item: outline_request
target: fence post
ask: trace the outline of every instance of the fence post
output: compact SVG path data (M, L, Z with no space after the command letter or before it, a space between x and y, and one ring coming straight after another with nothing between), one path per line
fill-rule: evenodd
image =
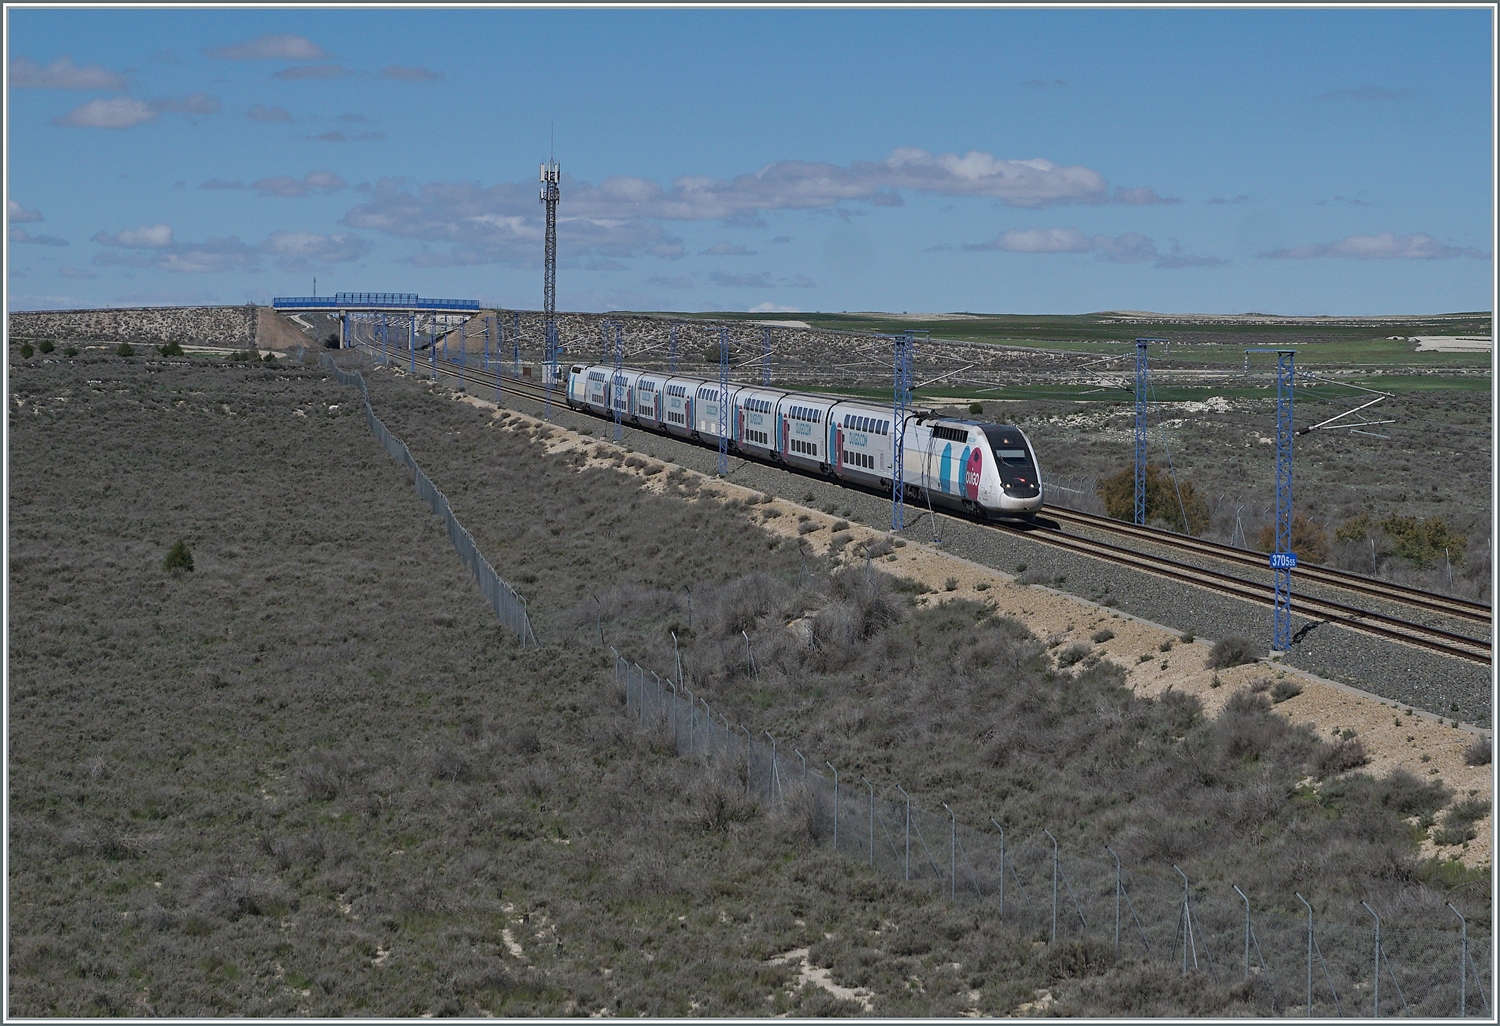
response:
M1000 833L1000 874L999 897L999 912L1002 922L1004 917L1005 897L1005 831L994 818L990 816L990 821L996 826Z
M690 691L684 685L682 688L683 692L687 694L689 703L688 746L688 752L694 751L694 738L695 710L696 700Z
M1110 846L1106 845L1106 849L1114 859L1116 871L1115 904L1114 949L1115 957L1118 958L1120 923L1120 905L1122 884L1120 860ZM1247 974L1248 972L1248 945L1247 947Z
M904 842L905 846L904 867L904 880L910 882L910 824L911 820L910 811L911 800L909 794L897 784L897 788L906 799L905 830Z
M1361 905L1371 914L1375 921L1374 949L1375 953L1374 970L1373 1003L1374 1007L1373 1018L1379 1018L1379 988L1381 947L1380 946L1380 918L1365 901L1361 901Z
M798 755L801 762L801 767L802 771L801 778L805 783L807 775L806 758L799 750L794 747L794 753Z
M682 669L679 646L677 637L674 632L670 632L674 643L674 656L676 667L678 682L680 686L683 682Z
M833 771L835 778L834 809L834 824L833 847L837 852L838 844L839 782L839 775L837 770L832 763L825 760L825 764Z
M753 744L750 732L742 723L740 728L745 734L747 744L746 749L746 760L747 758L745 785L747 797L750 792L752 769Z
M1312 976L1313 942L1313 915L1311 907L1298 892L1294 892L1295 896L1306 907L1308 916L1307 935L1307 968L1306 981L1307 1003L1307 1014L1310 1019L1312 1015Z
M1049 830L1044 829L1044 833L1051 839L1054 848L1052 889L1051 928L1049 944L1055 944L1056 938L1058 890L1058 842Z
M771 771L768 780L772 800L776 801L779 793L781 793L779 777L778 754L778 747L776 739L766 730L762 731L773 743L773 755ZM784 794L782 794L781 799L778 803L784 806Z
M869 790L868 806L869 818L869 863L872 870L874 869L874 853L873 832L874 820L873 797L873 786L863 774L860 779L866 783Z
M956 903L956 816L946 802L941 804L950 814L950 904Z
M1250 929L1250 904L1248 899L1236 884L1231 886L1242 899L1245 905L1245 929L1244 952L1244 978L1248 981L1250 968L1250 948L1251 942Z
M1467 973L1467 921L1450 902L1446 904L1460 920L1461 924L1460 988L1460 1018L1466 1017L1466 995Z

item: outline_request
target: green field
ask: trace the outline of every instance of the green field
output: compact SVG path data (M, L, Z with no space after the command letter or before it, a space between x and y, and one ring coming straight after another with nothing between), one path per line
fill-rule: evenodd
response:
M1118 323L1108 314L1065 316L1000 315L923 321L889 316L812 313L789 315L815 328L890 333L927 330L933 338L992 343L1106 356L1130 356L1137 337L1162 337L1178 345L1152 346L1151 360L1171 366L1242 366L1246 347L1289 347L1297 350L1300 366L1376 367L1393 365L1440 368L1489 367L1490 353L1416 353L1412 345L1389 336L1454 335L1490 335L1492 318L1485 312L1436 315L1421 319L1352 319L1311 320L1289 324L1205 323L1188 320ZM696 316L721 320L759 320L765 315L723 312ZM1271 360L1269 353L1252 359Z

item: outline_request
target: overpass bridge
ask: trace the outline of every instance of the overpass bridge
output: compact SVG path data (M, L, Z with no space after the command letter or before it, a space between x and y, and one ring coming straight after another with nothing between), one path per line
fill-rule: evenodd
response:
M339 347L344 348L349 345L348 324L350 315L382 315L382 322L394 315L398 322L406 321L414 346L419 318L426 318L433 326L440 317L446 329L449 318L455 315L466 319L478 313L481 308L478 300L421 298L417 294L399 293L368 293L340 292L333 296L293 297L275 297L271 303L278 313L319 313L338 316L339 322Z

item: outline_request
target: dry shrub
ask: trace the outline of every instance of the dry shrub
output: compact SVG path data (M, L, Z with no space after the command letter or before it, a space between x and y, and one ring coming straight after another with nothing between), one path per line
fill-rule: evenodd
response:
M1327 747L1317 761L1317 768L1321 777L1345 772L1366 765L1371 761L1361 741L1356 737L1351 735L1343 737L1336 743Z
M277 915L292 906L280 885L249 874L233 863L221 863L202 868L189 879L186 887L192 907L203 914L220 919L234 921L244 916Z
M781 839L787 842L801 845L814 843L819 838L818 827L819 818L816 798L810 788L799 781L786 785L783 789L782 802L774 808L770 820Z
M432 754L429 764L429 772L432 779L449 781L459 783L466 783L474 780L474 773L470 764L463 754L452 748L444 746Z
M1113 966L1114 962L1111 946L1094 939L1071 939L1061 941L1046 951L1044 965L1047 976L1054 981L1103 975Z
M1473 743L1467 747L1464 753L1464 760L1467 765L1474 766L1487 765L1491 763L1492 757L1492 744L1489 738L1480 737L1475 739Z
M1257 661L1264 655L1264 651L1254 641L1237 635L1229 635L1216 642L1211 649L1207 663L1210 669L1224 669Z

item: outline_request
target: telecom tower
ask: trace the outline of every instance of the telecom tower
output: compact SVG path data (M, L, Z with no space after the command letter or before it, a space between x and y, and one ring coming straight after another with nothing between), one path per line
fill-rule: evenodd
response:
M904 531L904 438L907 410L912 400L913 370L913 334L909 331L895 337L893 369L893 459L892 482L892 532Z
M557 378L557 332L555 306L556 266L556 210L559 197L560 169L554 159L540 167L540 200L546 206L544 272L545 367L546 387L545 418L550 420L553 388Z

